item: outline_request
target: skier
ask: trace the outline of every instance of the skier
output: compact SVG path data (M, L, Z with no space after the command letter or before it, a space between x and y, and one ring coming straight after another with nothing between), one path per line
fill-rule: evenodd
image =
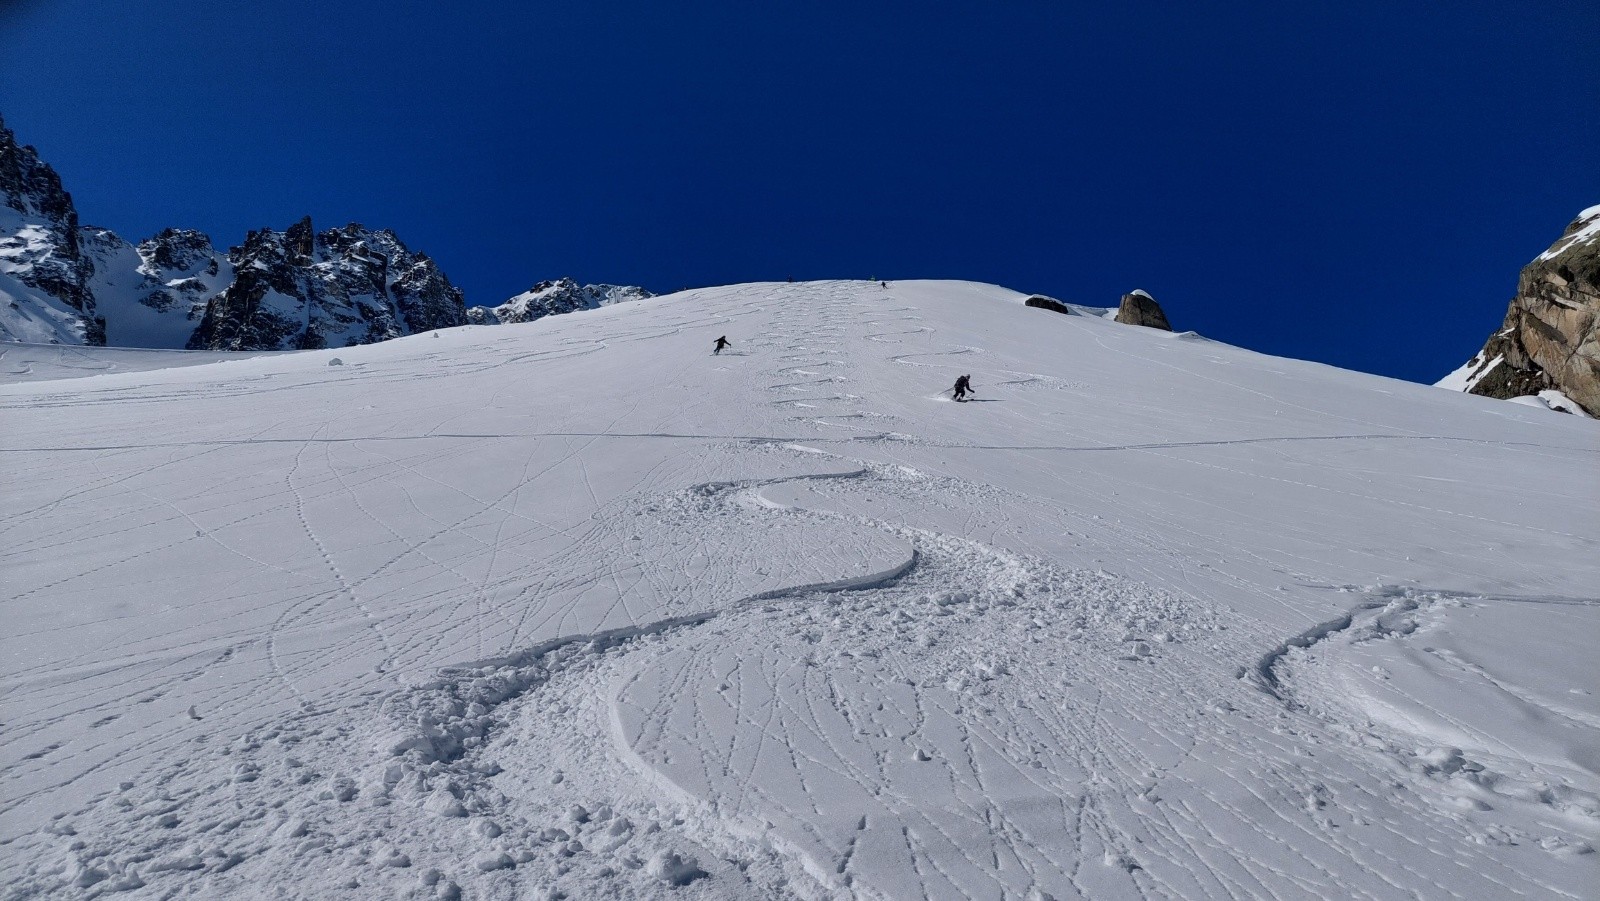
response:
M714 355L718 355L723 348L731 343L724 335L715 340Z
M965 402L969 393L976 394L970 384L970 375L961 375L957 380L954 387L954 400L958 402Z

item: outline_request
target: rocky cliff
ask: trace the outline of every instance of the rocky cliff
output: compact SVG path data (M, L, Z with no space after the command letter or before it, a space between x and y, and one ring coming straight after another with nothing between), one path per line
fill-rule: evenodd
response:
M1468 363L1437 384L1483 396L1502 398L1537 396L1544 392L1558 391L1591 415L1600 417L1600 205L1582 211L1558 240L1523 269L1503 323L1489 338L1483 348Z
M85 225L80 231L80 242L95 271L88 284L106 324L106 343L118 347L184 348L196 329L211 298L227 287L233 280L233 270L226 256L216 251L205 234L192 230L168 229L134 246L108 229Z
M80 246L77 212L57 173L41 160L33 147L18 144L12 132L0 118L0 340L104 345L106 334L88 283L95 272L93 265Z
M364 344L431 329L466 324L464 296L426 254L410 251L393 232L352 225L317 233L308 218L280 232L266 228L249 234L243 244L220 254L203 232L170 228L134 245L106 228L79 225L78 214L57 173L0 122L0 340L68 344L107 344L135 347L245 350L271 350Z
M233 272L232 283L210 299L187 345L191 349L231 350L306 349L366 344L427 330L466 324L463 295L425 254L411 252L391 230L372 231L356 224L317 233L308 217L282 231L266 229L251 232L242 245L231 248L226 259Z

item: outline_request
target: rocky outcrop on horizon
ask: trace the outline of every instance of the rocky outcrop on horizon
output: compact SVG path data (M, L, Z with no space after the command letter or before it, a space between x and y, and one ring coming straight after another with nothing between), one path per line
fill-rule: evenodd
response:
M654 296L650 291L637 287L600 284L581 286L569 278L538 282L528 290L495 307L472 307L467 310L468 320L474 324L504 324L528 322L548 316L595 308Z
M1483 396L1507 399L1559 392L1592 416L1600 416L1600 205L1583 210L1557 241L1523 268L1504 321L1469 362L1437 384Z
M1068 305L1043 295L1033 295L1025 299L1024 304L1029 307L1048 310L1067 315L1080 315Z
M1142 290L1137 289L1122 296L1115 318L1116 322L1172 331L1172 328L1163 310L1151 295Z

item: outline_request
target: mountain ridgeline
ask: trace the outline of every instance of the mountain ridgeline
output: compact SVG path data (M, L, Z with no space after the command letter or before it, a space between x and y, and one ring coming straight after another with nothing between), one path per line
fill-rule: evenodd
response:
M548 316L607 306L617 303L653 297L651 292L639 287L607 285L579 285L568 277L556 280L539 282L528 290L495 307L472 307L467 310L468 321L474 324L506 324L526 322Z
M0 342L233 351L314 349L361 345L452 326L516 323L653 296L639 287L579 284L569 278L541 282L495 307L467 307L463 293L427 254L409 249L393 231L351 224L318 232L308 216L283 230L259 229L223 253L199 230L168 228L134 245L108 229L82 224L60 177L30 146L20 145L0 118ZM1584 210L1553 245L1525 267L1503 323L1469 362L1437 384L1495 398L1535 400L1555 409L1600 416L1600 205ZM1120 322L1170 330L1165 314L1148 293L1138 290L1125 296L1113 315ZM1112 312L1035 296L1027 304L1063 313L1110 316Z
M0 321L0 338L28 341L60 338L62 343L105 344L104 320L97 315L95 300L88 283L95 270L80 244L78 218L71 199L53 168L41 161L32 147L19 147L10 131L0 119L0 301L5 303Z
M190 349L321 348L373 343L422 331L465 324L464 296L425 254L411 252L391 230L372 231L356 224L316 233L308 217L282 232L266 229L250 232L241 246L230 249L226 260L233 273L232 282L208 301L187 344Z
M284 230L264 229L250 232L242 243L220 252L202 231L169 228L134 245L108 229L79 224L77 212L57 173L30 146L22 146L0 119L0 341L203 350L293 350L362 345L445 327L530 321L545 316L651 296L645 289L604 285L581 286L568 279L542 283L495 308L467 308L463 293L427 254L409 249L393 231L354 224L317 232L308 216Z

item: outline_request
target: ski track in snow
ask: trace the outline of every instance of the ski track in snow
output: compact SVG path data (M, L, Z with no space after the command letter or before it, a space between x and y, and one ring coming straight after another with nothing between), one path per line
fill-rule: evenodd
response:
M0 750L0 897L233 897L1364 898L1593 897L1600 825L1592 677L1580 663L1525 672L1484 649L1512 634L1529 648L1594 645L1595 517L1549 476L1595 460L1593 433L1523 414L1438 392L1441 413L1353 401L1370 377L1324 386L1317 368L1089 319L1024 312L984 332L952 313L1011 295L962 283L834 283L717 288L534 323L342 350L338 369L311 354L0 389L0 408L26 427L4 438L14 507L1 525L17 627L9 644ZM127 433L63 417L177 416L192 404L200 421ZM931 406L925 391L971 371L985 404ZM1050 369L1064 337L1094 362ZM718 330L736 338L732 353L699 357ZM1498 490L1507 460L1540 473ZM1008 347L1027 328L1047 333L1036 352ZM518 383L579 403L563 415ZM1167 383L1198 387L1174 402Z

